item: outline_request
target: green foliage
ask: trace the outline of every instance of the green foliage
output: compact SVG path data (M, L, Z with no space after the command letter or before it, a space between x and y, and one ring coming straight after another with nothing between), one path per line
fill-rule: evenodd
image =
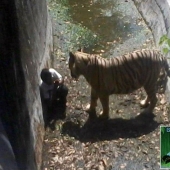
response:
M167 35L164 35L160 38L159 45L162 46L162 50L164 54L167 54L170 50L170 37L169 39Z
M162 45L165 41L169 40L168 39L167 35L164 35L160 38L159 45Z
M98 39L97 35L93 34L90 30L85 27L83 27L79 24L70 24L68 27L68 28L70 35L70 47L73 48L74 48L75 45L76 49L78 47L87 47L92 46L96 44Z
M74 22L71 17L70 10L69 1L67 0L48 0L48 8L54 20L59 23L61 28L57 27L56 30L61 32L64 41L67 46L66 48L70 49L74 49L76 50L81 47L91 47L91 48L98 43L99 39L99 38L97 35L87 28L78 23L74 23Z
M46 1L48 2L48 9L50 12L50 13L55 20L60 20L58 21L63 20L70 20L69 13L69 8L67 6L68 0L50 0Z

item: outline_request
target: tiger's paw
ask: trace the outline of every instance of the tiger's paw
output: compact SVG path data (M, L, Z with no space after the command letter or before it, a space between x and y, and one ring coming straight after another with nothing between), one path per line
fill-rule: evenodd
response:
M89 119L92 119L90 120L95 119L97 118L96 113L96 109L94 108L90 108L90 104L88 104L82 109L89 114Z
M87 104L83 109L85 111L90 114L91 113L96 113L96 112L95 108L91 108L90 105L91 104Z
M140 100L140 105L142 108L146 108L149 104L149 101L148 103L146 99L145 99L141 101Z
M90 108L90 104L85 105L87 106L83 106L83 110L87 112L89 112Z
M99 117L97 118L100 120L108 120L109 118L108 114L107 113L103 113L101 110Z
M148 102L147 104L145 100L143 100L140 102L140 106L143 108L146 108L149 104Z

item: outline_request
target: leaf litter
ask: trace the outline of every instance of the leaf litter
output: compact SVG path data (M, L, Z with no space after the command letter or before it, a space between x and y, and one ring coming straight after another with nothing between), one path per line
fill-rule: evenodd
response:
M47 128L44 140L42 163L42 170L119 170L123 169L128 170L152 170L150 169L158 170L160 166L159 162L160 160L160 125L169 125L169 107L165 101L161 102L159 101L153 114L143 115L145 114L140 114L142 110L139 105L140 100L144 98L145 94L141 89L129 95L114 95L110 96L110 119L106 121L89 121L88 116L84 109L90 99L90 89L84 78L80 78L78 82L72 81L68 67L63 58L56 60L60 60L60 65L57 65L56 69L65 77L65 84L69 87L68 101L66 113L66 118L62 120L57 120L55 123L55 129ZM100 113L101 109L101 105L98 101L97 113Z

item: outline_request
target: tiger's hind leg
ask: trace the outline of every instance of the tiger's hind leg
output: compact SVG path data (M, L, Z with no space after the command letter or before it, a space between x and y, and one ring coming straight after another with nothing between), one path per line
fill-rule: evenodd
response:
M155 86L151 87L144 87L145 90L147 94L148 95L146 100L150 102L149 106L142 112L145 113L152 113L156 105L157 101L156 93L155 90Z
M102 119L108 119L109 117L109 95L105 95L107 94L103 95L105 94L101 95L100 94L99 98L101 102L103 109L103 111L99 118Z

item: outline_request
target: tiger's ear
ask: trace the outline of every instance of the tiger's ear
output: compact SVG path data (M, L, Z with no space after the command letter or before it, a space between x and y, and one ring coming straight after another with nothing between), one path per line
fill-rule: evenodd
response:
M69 52L69 61L73 63L75 62L75 55L71 52Z
M83 48L80 48L76 51L83 52L84 52L84 46Z

